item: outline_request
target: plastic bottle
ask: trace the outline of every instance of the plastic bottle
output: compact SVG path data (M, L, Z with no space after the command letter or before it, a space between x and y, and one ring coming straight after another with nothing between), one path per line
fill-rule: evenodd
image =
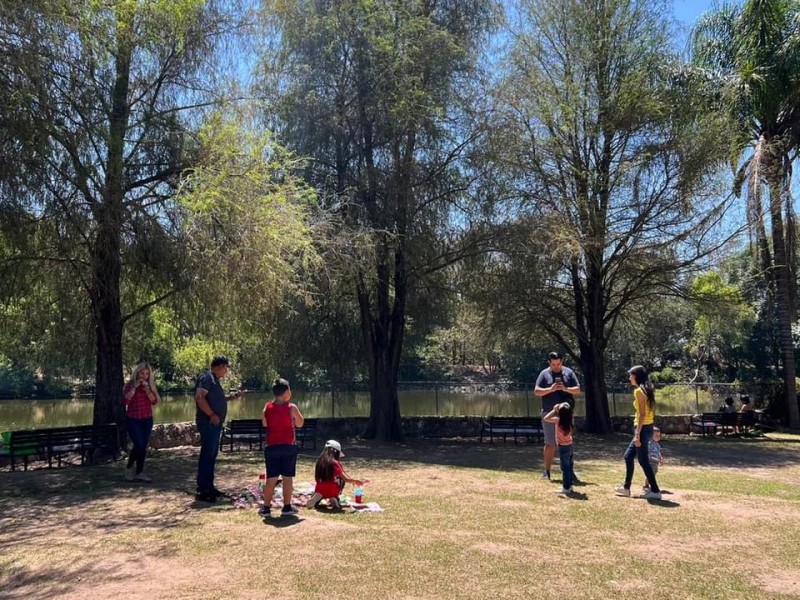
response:
M360 505L363 501L363 490L360 486L355 488L354 493L354 502Z
M265 490L266 478L266 474L262 472L259 475L258 488L262 495L263 497L264 488Z

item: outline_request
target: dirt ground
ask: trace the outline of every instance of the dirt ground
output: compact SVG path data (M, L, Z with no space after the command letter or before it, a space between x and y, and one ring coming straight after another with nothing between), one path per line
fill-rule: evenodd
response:
M153 451L147 461L153 484L125 483L120 463L0 473L0 596L6 600L33 599L352 597L372 594L377 598L439 598L480 596L487 578L509 579L497 597L667 597L637 565L642 554L661 564L682 564L692 555L687 573L700 572L722 556L735 574L737 560L759 561L759 568L716 594L709 588L689 589L684 597L751 597L753 588L763 597L800 597L800 555L771 563L768 552L800 542L800 437L745 440L705 440L674 436L663 441L668 463L663 467L664 502L650 507L614 497L611 491L623 472L620 458L626 439L581 436L576 444L576 467L585 482L573 499L558 503L540 478L541 447L531 444L479 444L474 440L429 440L390 445L353 441L347 443L346 469L357 476L370 476L369 499L380 501L388 512L375 515L335 515L303 510L299 518L260 520L254 510L235 509L228 503L210 506L193 499L197 448ZM529 583L530 564L542 565L540 528L531 518L568 518L583 529L580 557L566 566L587 582L579 595L559 594L559 584ZM262 464L258 452L221 453L217 468L217 487L238 492L254 482ZM631 533L630 521L643 506L652 511L663 533L656 546ZM281 577L268 574L279 549L295 556L298 575ZM342 570L332 567L330 548L348 548L348 568L364 575L356 584ZM315 452L302 455L296 481L311 481ZM722 534L696 535L710 521ZM298 573L323 573L318 584ZM743 475L756 491L741 493ZM423 564L431 575L408 575ZM394 563L373 550L385 546ZM487 525L501 533L487 537ZM462 582L454 587L442 578ZM596 565L587 571L583 561Z

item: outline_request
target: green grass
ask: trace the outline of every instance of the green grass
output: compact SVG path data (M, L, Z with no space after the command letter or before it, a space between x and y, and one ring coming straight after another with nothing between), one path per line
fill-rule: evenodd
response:
M156 451L148 458L153 486L124 484L121 464L0 474L0 586L6 598L270 598L483 598L774 598L800 597L800 460L800 437L783 435L758 440L666 438L663 444L668 463L659 471L661 486L670 492L659 502L614 497L613 490L625 472L620 456L628 440L622 437L576 437L576 467L584 482L575 498L561 499L553 493L559 484L540 481L541 448L533 445L480 445L474 441L409 442L406 446L348 443L346 467L352 475L370 477L366 499L379 502L387 512L361 515L303 510L300 517L262 521L255 512L222 505L209 508L195 504L190 494L196 463L195 451ZM221 454L217 469L219 486L237 490L254 481L262 464L256 453ZM313 472L313 455L300 459L298 481L309 481Z

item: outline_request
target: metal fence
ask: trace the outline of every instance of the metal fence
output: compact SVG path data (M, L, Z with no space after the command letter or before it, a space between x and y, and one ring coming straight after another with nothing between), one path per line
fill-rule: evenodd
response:
M436 381L405 381L397 383L401 414L409 416L441 415L445 416L538 415L541 411L541 399L533 394L533 384L521 382L481 383L463 383ZM738 384L726 383L681 383L657 385L657 413L662 415L691 414L716 411L728 396L733 398L738 409L742 395L749 395L755 407L765 406L775 391L773 382L745 387ZM339 382L320 386L300 392L314 409L315 416L331 416L335 417L364 416L369 414L369 389L365 382ZM609 409L612 416L633 415L633 397L630 384L614 384L607 385ZM576 397L576 416L585 415L585 397L581 394ZM328 409L324 407L327 397Z

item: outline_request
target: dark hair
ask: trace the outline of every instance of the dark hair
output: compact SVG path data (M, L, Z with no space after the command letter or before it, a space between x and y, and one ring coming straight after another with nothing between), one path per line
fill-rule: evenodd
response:
M223 355L216 355L212 360L209 367L214 368L220 366L229 366L230 362L227 356Z
M750 403L750 399L748 395L745 395L741 396L740 400L742 404L748 404Z
M290 389L289 383L286 379L278 378L274 380L272 387L272 391L274 396L280 396Z
M734 403L733 397L729 396L725 398L725 404L732 406Z
M568 434L573 431L573 407L567 403L563 403L558 411L558 427L563 433Z
M324 447L315 465L315 479L317 482L332 481L334 477L334 462L339 460L340 452L331 447Z
M558 352L553 351L555 352L550 352L548 356L548 361L553 360L562 360L562 355Z
M628 370L629 375L633 375L637 386L646 394L647 404L650 409L653 409L655 405L655 391L654 386L648 375L647 370L642 365L637 365Z

